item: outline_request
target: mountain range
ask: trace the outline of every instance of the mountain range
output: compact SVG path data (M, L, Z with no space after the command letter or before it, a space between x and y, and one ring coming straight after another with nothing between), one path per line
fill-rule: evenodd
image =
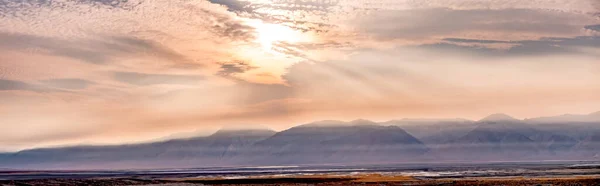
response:
M205 136L139 144L104 146L79 146L55 148L40 148L0 154L0 168L23 169L118 169L141 168L181 168L227 166L258 166L281 165L405 163L512 161L577 160L600 160L600 112L587 115L566 115L519 120L505 114L494 114L477 121L461 119L444 119L440 120L420 119L411 119L395 120L379 123L367 120L356 120L348 122L331 120L309 123L278 132L270 130L221 130L209 136Z

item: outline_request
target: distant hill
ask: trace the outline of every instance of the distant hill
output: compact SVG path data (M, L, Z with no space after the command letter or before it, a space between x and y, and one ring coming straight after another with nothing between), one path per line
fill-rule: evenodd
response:
M115 169L135 167L139 168L168 167L184 167L215 166L224 165L223 160L229 159L237 154L242 149L256 142L264 139L274 134L274 131L266 130L242 130L238 131L219 131L210 136L172 140L161 142L128 145L110 146L81 146L57 148L49 148L26 150L2 156L0 156L0 164L6 167L27 168L68 168L75 169L80 168L84 169L91 168L111 168Z
M578 143L575 149L578 152L583 156L581 157L590 157L590 156L596 159L600 159L600 131L597 131L592 134L585 139Z
M477 126L474 121L462 119L404 119L400 120L395 120L384 122L383 121L382 125L397 126L405 130L412 135L419 139L424 143L429 144L443 144L460 137L466 134Z
M543 124L546 123L559 123L568 122L575 123L573 122L585 123L596 122L600 122L600 112L596 112L588 114L585 115L567 114L556 116L545 117L533 118L525 120L526 122L533 123Z
M519 122L520 120L513 118L513 117L506 114L500 113L496 113L498 114L493 114L479 120L479 122Z
M484 160L489 161L500 160L507 161L518 157L524 160L532 160L543 157L543 158L554 157L558 154L564 154L569 152L578 142L577 140L568 136L548 131L540 130L531 125L504 114L494 114L476 122L477 127L463 136L455 139L446 144L436 148L436 153L446 155L448 159L460 159L467 158L473 160Z
M440 162L523 161L560 160L600 160L600 121L589 119L597 117L599 112L586 115L565 115L556 117L519 120L505 114L494 114L477 121L458 119L409 119L395 120L379 123L363 119L346 122L333 120L319 121L298 126L278 132L269 130L221 130L211 135L149 143L111 146L80 146L56 148L41 148L0 154L0 168L19 169L115 169L138 168L171 168L233 166L319 164L354 164L420 162Z
M397 126L381 126L374 122L365 120L358 120L346 123L339 123L335 125L323 126L318 126L313 123L299 126L280 132L269 138L255 144L254 148L259 149L264 149L263 157L280 157L278 158L270 158L270 161L278 161L281 163L333 163L359 161L363 162L374 161L381 161L398 160L415 155L424 154L428 149L423 143Z

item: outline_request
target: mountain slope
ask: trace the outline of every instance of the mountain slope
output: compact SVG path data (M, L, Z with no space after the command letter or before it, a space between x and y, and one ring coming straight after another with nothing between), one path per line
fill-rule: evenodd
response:
M583 115L571 114L566 114L557 116L543 117L542 117L527 119L526 122L533 123L541 124L556 123L562 123L566 122L573 123L600 123L600 111L588 114Z
M0 164L6 167L24 168L33 167L58 168L82 168L86 169L93 168L111 168L109 169L137 167L141 168L145 167L149 168L166 167L191 167L211 165L223 165L228 163L227 159L236 154L245 147L271 136L275 132L266 130L262 131L220 131L210 136L151 143L114 146L83 146L26 150L10 154L0 159Z
M363 120L350 122L345 125L327 126L315 127L315 125L309 124L292 128L278 133L271 137L255 144L254 149L264 149L262 157L280 157L275 159L271 158L267 161L277 161L277 163L285 163L289 164L298 163L355 163L356 161L365 162L388 161L401 161L411 156L415 155L424 154L428 149L423 143L402 129L396 126L381 126L369 121Z
M582 155L582 157L592 157L596 159L600 159L600 132L596 132L591 135L577 144L576 148L575 146L575 151Z
M472 121L461 119L448 119L434 120L412 119L404 119L402 120L393 120L382 123L384 125L394 126L398 126L417 138L426 144L443 144L460 137L463 136L478 126Z
M477 127L463 136L450 141L448 143L435 146L434 153L438 156L444 156L448 159L461 159L480 160L484 161L493 160L499 161L504 160L516 160L516 158L524 160L554 156L567 153L578 143L576 139L567 136L545 131L539 130L532 126L506 115L496 114L487 117L477 122Z
M500 113L496 113L498 114L493 114L479 120L479 122L519 122L520 120L513 118L513 117L506 114Z

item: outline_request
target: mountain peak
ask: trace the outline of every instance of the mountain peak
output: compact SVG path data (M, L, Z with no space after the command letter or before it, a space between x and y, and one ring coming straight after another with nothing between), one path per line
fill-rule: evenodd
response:
M356 120L350 121L349 124L353 126L360 125L378 125L377 123L369 120L362 119L358 119Z
M345 122L337 120L323 120L321 121L317 121L310 123L297 126L295 127L322 127L337 126L341 126L345 125Z
M420 124L429 124L444 123L449 122L456 123L460 123L471 122L471 120L469 120L461 118L441 118L437 119L417 118L402 118L404 119L396 120L392 120L385 122L384 123L384 124L389 125L389 124L393 125Z
M506 114L501 113L497 113L488 116L478 121L519 121L519 120L512 117Z
M272 135L276 133L275 131L268 129L222 129L220 130L219 130L210 136L225 137L245 136L263 136Z
M336 120L328 120L318 121L298 126L296 127L342 127L353 126L378 125L377 123L369 120L361 119L351 121L347 122Z

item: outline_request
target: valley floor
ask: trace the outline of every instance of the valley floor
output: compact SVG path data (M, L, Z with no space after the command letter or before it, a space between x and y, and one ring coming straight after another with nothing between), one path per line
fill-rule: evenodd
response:
M548 185L582 186L593 185L600 185L600 162L557 162L551 163L545 162L513 163L504 163L478 164L393 165L322 166L286 166L264 167L226 167L183 169L114 170L0 170L0 186L66 186L87 185L110 186L140 185L149 186L192 186L196 185L249 186L290 186L309 185L313 186L328 185L428 185L505 185L509 186L518 185L529 186Z

